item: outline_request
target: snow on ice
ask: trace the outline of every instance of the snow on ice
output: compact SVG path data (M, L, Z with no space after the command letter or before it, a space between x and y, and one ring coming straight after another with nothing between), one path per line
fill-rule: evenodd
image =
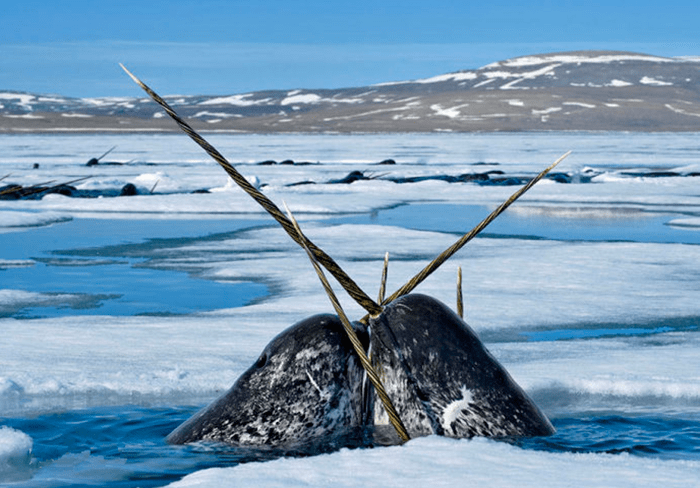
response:
M366 290L377 290L384 252L390 251L389 290L396 289L464 230L459 215L436 216L436 227L377 220L390 210L421 204L479 206L479 219L513 192L514 188L439 181L399 184L382 179L381 174L416 176L493 170L532 175L571 148L575 152L560 168L579 178L592 177L591 184L540 183L507 213L518 223L550 217L557 223L580 220L595 228L624 229L626 223L644 224L660 214L669 216L661 228L669 232L698 233L700 206L696 180L690 176L660 177L627 175L639 169L690 174L697 165L700 146L693 134L513 134L421 135L212 136L210 141L275 202L287 201L311 239L330 254ZM476 239L418 289L453 306L456 267L464 268L466 320L483 336L492 352L549 415L581 415L597 411L696 416L700 393L700 340L691 318L700 316L696 277L700 276L700 246L674 242L626 239L576 240L500 235ZM246 306L173 317L81 315L31 319L1 318L0 412L4 415L31 415L80 407L156 400L178 404L199 404L231 386L275 334L304 317L331 309L313 271L299 249L273 224L245 227L225 239L166 243L147 254L151 269L180 270L198 278L221 281L255 279L274 287L273 295ZM90 176L80 187L110 187L130 183L163 191L131 197L80 199L51 194L40 200L0 201L0 231L20 233L30 226L69 225L71 219L229 219L234 221L266 218L249 198L228 185L227 176L183 136L114 135L38 136L0 136L0 174L17 174L25 185ZM291 458L195 472L172 486L264 485L269 486L373 485L394 486L420 483L437 487L466 483L478 486L693 486L700 471L700 462L621 455L540 452L490 440L459 440L431 437L388 448L346 450L310 458ZM20 477L31 460L32 440L22 432L0 427L0 482L4 471ZM0 310L21 306L63 304L86 297L33 292L2 281ZM87 159L115 144L119 148L109 156L132 164L85 168ZM327 183L354 170L374 172L381 176L345 185ZM112 468L114 461L76 458L69 461L88 469ZM259 166L255 163L268 158L308 161L315 164ZM33 259L1 259L0 270L32 265ZM360 308L341 296L351 318L361 316ZM388 156L398 160L395 166L373 166ZM614 337L608 337L609 324L615 324ZM315 184L288 186L311 179Z

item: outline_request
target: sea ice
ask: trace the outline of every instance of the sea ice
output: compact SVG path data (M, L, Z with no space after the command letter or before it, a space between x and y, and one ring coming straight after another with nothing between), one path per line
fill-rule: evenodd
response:
M246 486L261 485L272 487L321 486L453 486L464 485L489 487L540 488L570 486L610 488L615 487L688 487L696 483L700 462L678 461L662 461L622 455L551 453L524 450L508 444L485 439L459 440L432 436L413 440L403 446L366 450L342 450L335 453L307 458L288 458L262 463L249 463L230 468L215 468L196 472L168 486L176 488L234 485Z
M32 440L29 436L22 432L8 427L0 426L0 483L14 482L29 478L31 476L30 467L32 448L33 444Z
M69 315L52 318L1 318L0 412L5 416L34 414L95 406L164 402L176 405L201 405L230 387L274 335L304 317L332 309L305 255L274 223L259 225L266 216L247 196L229 186L227 176L183 135L0 136L0 176L11 173L25 185L90 176L84 187L115 187L131 182L147 188L160 181L153 195L93 199L48 195L40 200L0 201L0 227L10 231L82 218L113 219L230 219L236 232L219 238L203 236L185 240L157 240L144 247L139 266L190 273L195 278L225 281L255 279L269 286L273 294L250 305L184 316L141 316ZM384 253L390 251L388 290L393 291L513 192L514 188L439 181L399 184L380 178L384 174L401 177L493 171L531 176L569 149L576 151L558 169L580 178L593 177L591 184L541 182L505 214L522 223L548 217L556 228L579 218L599 238L603 229L639 229L658 218L668 218L659 226L689 238L697 232L700 209L696 177L631 177L627 171L694 173L700 146L694 134L546 134L336 135L211 135L211 142L276 203L288 202L308 236L329 253L370 295L377 292ZM603 412L619 415L675 415L696 419L700 396L697 279L700 274L700 246L683 242L551 238L518 230L518 237L489 228L495 234L475 239L417 289L453 306L457 265L463 268L466 318L516 380L554 417ZM541 452L483 439L468 441L429 437L398 447L341 451L311 458L290 458L193 473L174 486L215 486L227 483L289 486L378 484L396 486L405 484L511 486L690 486L697 481L698 462L638 456ZM0 306L39 305L51 298L60 307L80 298L40 293L3 282ZM76 477L104 467L122 474L121 462L88 455L66 455L51 466L76 466ZM32 439L2 428L0 437L25 465ZM445 205L447 215L404 223L402 211L428 204ZM131 164L88 168L84 162L116 144L115 157ZM326 183L359 170L378 177L344 185ZM32 258L0 260L0 275L11 267L35 264ZM350 317L359 318L364 312L343 293L338 294ZM309 161L315 164L260 166L256 162L269 159ZM51 476L51 468L40 468L35 480ZM397 165L373 166L391 156ZM254 218L255 226L234 226ZM306 180L315 184L288 186Z

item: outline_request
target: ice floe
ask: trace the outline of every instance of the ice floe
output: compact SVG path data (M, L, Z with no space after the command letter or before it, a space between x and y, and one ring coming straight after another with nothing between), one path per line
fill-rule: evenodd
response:
M0 232L12 230L19 230L22 228L48 225L67 221L72 218L70 215L57 212L37 212L15 211L0 210Z
M17 482L31 477L31 473L30 466L33 443L31 438L23 432L4 426L0 426L0 483L6 483Z
M179 488L231 485L263 485L271 487L331 486L395 486L418 485L443 487L461 485L467 480L472 486L527 487L543 488L567 486L604 487L628 487L631 483L640 487L684 487L694 484L700 463L687 461L664 461L640 459L625 455L620 456L566 453L555 454L524 450L511 445L483 439L456 440L432 436L412 441L406 445L376 450L344 450L331 454L309 458L281 459L265 463L250 463L231 468L214 468L194 473L168 486Z
M700 227L696 171L700 149L695 134L548 133L542 134L277 135L212 136L211 142L274 202L288 202L309 237L332 256L366 290L377 290L384 253L390 251L388 290L398 287L514 191L513 187L440 180L440 176L491 172L530 177L570 148L575 151L559 170L573 182L543 181L501 217L511 222L499 229L499 220L417 289L453 306L457 265L463 267L466 319L515 378L553 418L601 413L624 416L651 415L696 418L700 396L697 279L700 274L700 246L688 243ZM228 282L255 279L270 286L270 295L249 305L180 316L141 316L75 315L27 319L15 316L18 308L91 306L95 295L39 292L5 282L5 276L15 268L44 265L31 256L0 259L2 331L0 343L0 411L6 416L23 416L105 405L148 404L201 405L229 387L255 359L266 343L283 329L310 314L331 312L330 304L301 250L269 219L197 148L181 136L132 135L0 136L0 174L21 175L23 184L92 175L80 188L113 188L130 182L156 192L129 197L77 198L49 194L41 200L0 201L0 225L47 225L67 219L122 219L126 228L133 219L228 219L235 230L217 236L188 229L188 239L155 239L139 246L138 266L189 273L193 278ZM225 483L296 486L418 483L451 486L467 480L477 485L526 486L690 486L697 481L698 461L623 454L545 452L482 439L468 441L429 437L391 448L343 450L330 454L198 471L174 486L219 486ZM12 477L29 476L32 439L17 430L0 429L0 465L13 459ZM123 461L89 454L64 454L50 466L73 466L72 475L111 469ZM84 161L116 144L134 164L88 168ZM330 184L354 171L383 175L346 184ZM267 158L312 161L316 164L258 165ZM342 293L341 300L352 319L364 313ZM40 484L53 468L40 467L35 482ZM671 232L684 235L680 242L667 242ZM395 165L374 166L390 156ZM409 185L390 179L416 179ZM633 232L650 229L641 239ZM306 180L316 184L288 186ZM91 250L99 257L105 248Z

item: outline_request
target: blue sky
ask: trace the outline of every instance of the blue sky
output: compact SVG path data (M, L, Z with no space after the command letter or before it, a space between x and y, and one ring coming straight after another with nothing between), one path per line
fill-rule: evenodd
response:
M63 0L52 2L33 0L0 0L0 89L79 96L141 96L117 65L120 61L163 94L231 94L264 89L333 88L426 77L461 69L475 68L505 58L545 52L587 49L627 50L667 56L700 55L699 1L550 1L500 1L404 0L400 1L356 0L343 2L278 0L118 1Z

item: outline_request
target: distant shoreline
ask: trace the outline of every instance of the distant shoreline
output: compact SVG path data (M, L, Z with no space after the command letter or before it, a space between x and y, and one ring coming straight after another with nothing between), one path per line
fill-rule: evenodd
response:
M279 131L262 130L218 129L205 128L196 130L202 134L244 135L356 135L427 134L486 134L491 133L495 134L560 133L588 133L592 134L615 133L640 133L655 134L690 133L695 134L700 133L700 128L695 130L674 128L666 130L650 129L556 129L500 129L486 130L482 129L466 130L396 130L374 131L338 130L319 130L315 131L301 130L297 131L293 130ZM0 136L23 135L96 135L104 134L121 135L157 135L182 134L182 131L175 127L171 129L161 128L137 128L133 129L97 127L93 128L16 128L12 129L0 128Z
M534 127L500 127L488 126L484 127L433 129L426 127L407 128L403 127L390 127L372 130L359 130L348 128L319 128L315 129L303 128L296 130L291 127L273 130L268 127L255 124L247 124L248 128L226 127L213 127L205 122L189 119L188 121L198 132L213 134L336 134L348 135L353 134L440 134L453 133L457 134L482 133L553 133L557 132L588 133L624 132L637 133L700 133L700 125L681 127L675 125L665 129L658 127L616 127L584 128L558 127L553 124L550 128ZM12 118L12 124L7 124L6 116L0 116L0 135L41 134L178 134L182 132L175 123L169 119L146 120L138 118L115 117L114 120L91 124L89 119L79 119L79 125L74 123L65 124L66 118L56 114L35 114L36 117L29 119ZM78 119L70 119L73 123ZM110 117L100 117L107 120Z
M528 56L496 62L478 69L444 74L425 79L340 89L310 89L274 90L222 95L171 95L164 98L195 130L204 132L277 134L294 133L367 133L371 134L436 133L591 131L636 132L700 132L700 59L674 59L635 53L584 51ZM177 127L156 104L146 97L107 97L99 99L81 99L16 92L0 93L0 133L177 133Z

